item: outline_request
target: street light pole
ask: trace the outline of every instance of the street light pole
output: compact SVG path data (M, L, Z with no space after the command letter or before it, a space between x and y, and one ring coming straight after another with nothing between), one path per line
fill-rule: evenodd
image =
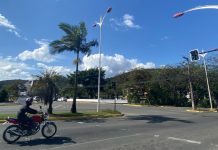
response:
M101 49L102 35L102 26L103 22L102 21L102 17L100 17L100 21L99 26L100 30L99 37L99 62L98 71L99 69L98 78L98 97L97 108L97 112L99 112L100 108L100 86L101 72Z
M101 15L100 18L99 22L93 25L93 27L96 27L98 25L100 29L99 38L99 62L98 71L99 69L98 78L98 95L97 108L97 112L99 112L100 108L100 85L101 81L100 83L101 77L101 57L102 41L102 28L103 22L106 16L106 14L111 12L112 8L110 6L105 13L103 17Z
M189 58L185 57L183 57L186 61L187 59L188 67L188 78L189 84L190 94L192 105L192 109L195 110L196 109L194 101L193 91L191 79L190 74L190 62Z

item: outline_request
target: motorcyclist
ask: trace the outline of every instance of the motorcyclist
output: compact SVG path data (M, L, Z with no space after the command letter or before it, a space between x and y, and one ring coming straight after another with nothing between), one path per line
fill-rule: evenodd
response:
M18 111L17 116L17 118L21 124L25 125L25 127L24 127L27 131L31 132L32 130L33 128L34 130L35 124L31 118L27 116L27 113L32 114L34 114L41 113L36 110L29 107L32 105L33 99L34 98L30 97L25 100L25 105L21 107L22 108Z

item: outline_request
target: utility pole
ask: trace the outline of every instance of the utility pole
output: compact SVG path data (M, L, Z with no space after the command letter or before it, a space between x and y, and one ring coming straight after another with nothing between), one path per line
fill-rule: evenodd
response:
M192 109L195 110L196 109L194 100L193 91L191 79L190 72L190 62L189 58L186 57L182 57L187 61L188 73L188 78L189 86L190 94L192 105Z

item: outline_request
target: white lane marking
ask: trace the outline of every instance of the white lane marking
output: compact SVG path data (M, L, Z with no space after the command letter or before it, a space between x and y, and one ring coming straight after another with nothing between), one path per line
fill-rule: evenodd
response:
M168 137L169 140L172 140L185 142L195 144L201 144L201 142L200 141L196 141L192 140L184 139L172 137Z
M125 128L121 129L123 131L127 131L129 129L123 129Z
M2 125L5 125L10 124L10 123L6 121L7 122L2 123Z
M84 124L84 122L76 122L79 124Z
M213 146L218 147L218 145L212 143L211 146Z
M64 107L61 105L56 105L58 106L54 106L53 108Z
M159 137L161 136L159 135L154 135L154 137L158 138Z

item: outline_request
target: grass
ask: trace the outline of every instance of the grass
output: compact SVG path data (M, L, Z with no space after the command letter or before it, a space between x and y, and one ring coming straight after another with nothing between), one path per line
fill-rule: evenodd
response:
M99 112L87 112L73 113L75 114L68 112L56 112L53 114L49 115L49 120L54 120L52 121L59 120L76 120L85 119L102 118L115 117L122 116L122 115L119 111L107 110L103 110ZM0 123L5 122L5 119L9 117L16 117L16 115L14 114L0 114Z
M0 120L3 120L9 117L13 117L12 118L17 116L15 115L17 114L0 114Z
M87 112L75 113L73 114L69 112L58 112L51 115L48 117L52 120L74 120L85 119L100 118L115 117L122 116L122 115L119 111L107 110L103 110L99 112Z
M18 103L0 103L0 106L13 106L20 105Z

